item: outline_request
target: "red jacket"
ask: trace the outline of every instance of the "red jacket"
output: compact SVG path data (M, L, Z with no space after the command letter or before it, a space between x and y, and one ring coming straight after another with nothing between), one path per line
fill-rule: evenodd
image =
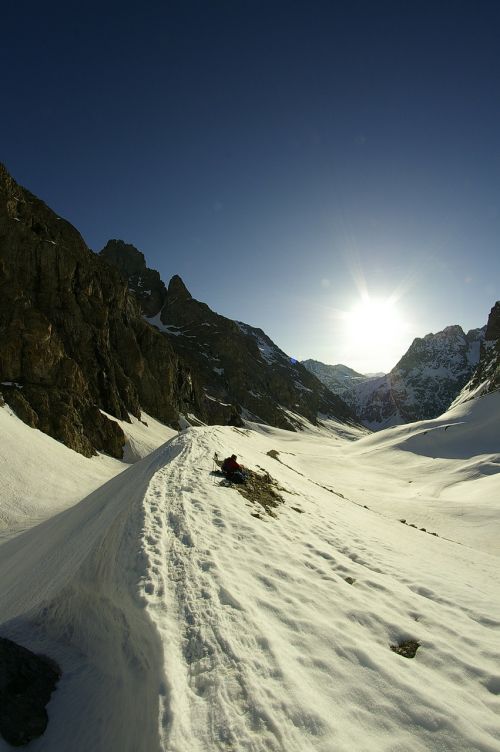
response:
M222 465L222 471L231 473L237 471L239 471L243 468L231 457L227 457L224 461Z

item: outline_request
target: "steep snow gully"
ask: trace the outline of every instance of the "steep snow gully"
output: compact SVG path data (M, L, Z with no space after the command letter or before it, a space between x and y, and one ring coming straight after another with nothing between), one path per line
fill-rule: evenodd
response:
M64 672L49 707L50 723L44 736L30 744L30 749L54 752L213 752L224 750L255 752L349 752L500 751L500 623L498 559L479 550L410 528L368 505L371 464L360 474L364 446L373 464L373 438L351 442L332 433L293 434L256 425L253 430L224 427L189 428L73 506L0 546L0 621L3 635L55 658ZM253 505L212 473L214 450L222 455L234 450L245 465L270 472L280 486L284 501L275 518L252 517ZM377 470L396 461L401 482L415 476L415 456L384 445L382 436ZM407 639L420 645L412 661L395 654L389 647ZM374 475L373 493L379 490L379 475ZM273 448L283 462L267 454Z

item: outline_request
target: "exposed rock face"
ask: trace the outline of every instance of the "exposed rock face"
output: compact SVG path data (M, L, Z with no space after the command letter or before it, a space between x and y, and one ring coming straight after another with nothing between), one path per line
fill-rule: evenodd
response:
M485 335L485 341L496 341L500 339L500 301L497 301L491 310L488 319Z
M497 301L490 312L486 328L484 341L481 345L481 351L479 363L470 380L465 386L455 402L461 402L500 389L500 301Z
M124 280L128 283L129 289L133 291L145 315L150 317L155 315L163 306L166 296L166 288L157 271L150 269L146 266L144 255L132 245L128 244L121 240L109 240L106 246L99 254L101 258L119 270Z
M343 401L331 393L299 363L295 362L275 345L262 330L226 318L215 313L205 304L193 299L180 277L176 275L170 281L163 306L150 321L162 331L175 350L205 387L201 415L209 423L241 423L240 416L288 429L296 428L293 412L315 423L318 413L333 416L346 421L353 421L353 414ZM126 268L126 258L121 258L121 269ZM131 266L129 281L135 272Z
M0 164L0 389L4 398L22 419L88 457L99 449L121 458L124 436L119 426L101 413L100 409L126 421L130 413L139 418L141 408L166 423L177 424L179 409L196 409L197 398L190 374L180 363L168 341L145 322L121 275L89 250L77 230L28 191L17 185Z
M338 372L322 370L319 376L334 391L341 393L363 424L373 429L419 420L434 418L446 411L472 374L479 360L480 346L484 336L484 329L475 329L465 334L460 326L451 326L438 333L415 339L407 352L389 374L379 377L363 377L358 374L350 378L346 374L340 389L334 384L338 377ZM337 370L336 366L325 367Z
M51 660L43 656L38 656L27 649L5 638L0 638L0 733L7 742L14 746L21 746L42 735L47 727L48 717L45 708L58 681L61 673L57 665Z

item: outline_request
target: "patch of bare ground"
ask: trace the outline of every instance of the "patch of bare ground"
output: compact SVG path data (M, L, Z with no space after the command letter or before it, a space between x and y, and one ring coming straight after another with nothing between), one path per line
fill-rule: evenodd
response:
M410 639L399 642L397 645L391 645L390 648L392 651L406 658L414 658L418 649L421 645L417 641Z
M276 511L279 506L285 502L279 491L287 490L278 485L277 481L267 472L260 474L246 468L245 471L246 479L244 484L233 484L233 488L238 491L241 495L252 503L260 506L265 513L270 516L276 518ZM252 513L252 516L260 518L261 509L258 512Z

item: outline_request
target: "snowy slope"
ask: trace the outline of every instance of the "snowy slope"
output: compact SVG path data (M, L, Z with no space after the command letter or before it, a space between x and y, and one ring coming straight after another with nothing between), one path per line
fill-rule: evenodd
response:
M13 531L25 529L81 500L85 496L129 465L105 455L87 458L71 450L64 445L38 430L30 428L18 418L8 406L0 407L0 466L1 470L0 489L0 539L11 536ZM130 464L145 456L177 433L143 413L142 422L131 416L131 423L119 421L112 416L107 415L122 427L127 439L124 452L125 461Z
M58 512L82 498L124 468L123 463L103 455L89 459L73 451L40 431L30 428L18 418L8 406L0 407L0 538L3 531L30 526L36 522Z
M334 475L337 489L352 499L394 519L406 519L408 523L489 553L500 556L500 393L496 392L455 407L439 418L395 427L364 437L333 454L327 449L318 455L314 465L317 476L326 481ZM328 470L328 457L331 463Z
M78 504L0 546L0 634L55 657L65 672L49 706L50 723L44 737L30 745L31 750L86 752L214 752L222 749L261 752L345 752L500 751L500 620L498 558L484 552L479 533L475 548L423 533L392 518L398 502L415 508L411 480L448 489L454 471L462 480L453 489L464 501L476 481L463 475L465 463L490 468L490 481L499 478L493 427L480 428L487 414L498 413L498 402L479 402L475 413L470 402L444 421L428 421L352 441L331 432L291 433L261 425L254 430L225 427L190 428L102 486ZM235 451L245 466L267 469L285 490L276 518L256 519L255 506L211 474L213 451L223 455ZM395 654L388 647L408 637L421 643L413 661ZM391 504L381 508L383 479ZM435 460L428 453L432 427L437 438L431 446ZM455 518L442 512L443 528ZM465 504L464 516L475 511Z

